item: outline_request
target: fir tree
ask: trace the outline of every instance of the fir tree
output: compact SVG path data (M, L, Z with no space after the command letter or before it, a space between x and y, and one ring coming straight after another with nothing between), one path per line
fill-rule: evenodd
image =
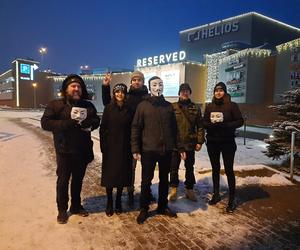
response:
M291 132L296 130L295 147L294 151L295 153L295 159L300 157L300 94L300 88L295 88L284 93L280 96L283 98L283 102L281 104L274 106L270 106L273 110L277 111L280 119L275 121L272 126L273 130L273 137L265 140L265 142L269 144L267 147L266 155L274 159L278 159L282 156L289 155L291 151Z

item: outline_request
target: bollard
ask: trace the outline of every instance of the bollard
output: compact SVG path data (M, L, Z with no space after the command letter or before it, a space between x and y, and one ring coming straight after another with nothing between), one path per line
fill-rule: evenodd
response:
M293 181L293 177L294 163L294 152L295 136L296 132L294 130L291 134L291 151L290 166L290 180Z

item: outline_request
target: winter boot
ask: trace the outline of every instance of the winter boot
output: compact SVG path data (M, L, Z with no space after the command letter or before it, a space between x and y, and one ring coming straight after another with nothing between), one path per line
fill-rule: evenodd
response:
M187 200L188 199L195 202L197 201L197 198L194 191L192 190L194 189L186 189L185 192Z
M59 211L57 218L57 222L60 224L66 224L68 220L68 215L66 211Z
M110 217L112 216L114 212L113 209L113 201L112 199L108 199L107 202L106 209L105 211L107 216Z
M163 209L159 208L157 208L156 213L161 215L165 215L169 217L177 218L177 216L176 212L172 211L169 207L167 207Z
M220 200L221 202L221 198L219 194L220 193L214 193L212 197L209 201L209 203L208 201L209 205L214 205L218 203Z
M146 209L141 209L139 214L137 218L137 223L139 224L143 224L146 220L148 217L148 210Z
M117 197L116 199L115 210L116 214L119 215L123 212L122 207L121 201L121 197Z
M233 213L236 209L237 205L235 201L235 199L229 199L228 206L227 204L226 211L228 213Z
M133 208L134 204L134 195L133 191L129 191L131 192L128 192L128 206L131 208Z
M169 194L168 199L169 201L173 201L177 200L177 187L171 187L171 190Z

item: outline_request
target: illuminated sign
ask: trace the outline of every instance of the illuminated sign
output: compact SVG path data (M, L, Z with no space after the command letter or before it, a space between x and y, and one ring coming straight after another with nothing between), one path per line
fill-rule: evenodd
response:
M22 64L21 62L20 67L20 73L25 74L30 74L30 73L31 69L30 71L31 65L26 64Z
M20 69L19 73L21 81L22 80L34 80L34 70L38 69L38 66L35 64L30 64L20 63Z
M186 56L186 55L185 51L178 51L180 52L175 52L166 54L162 54L157 56L143 58L141 59L137 59L137 67L142 67L153 66L170 63L173 63L185 60Z
M237 32L239 29L239 21L234 21L226 23L221 23L217 25L205 28L200 29L193 32L189 33L187 38L188 40L188 42L192 42L197 41L202 39L206 39L216 37L214 36L219 36L233 32Z

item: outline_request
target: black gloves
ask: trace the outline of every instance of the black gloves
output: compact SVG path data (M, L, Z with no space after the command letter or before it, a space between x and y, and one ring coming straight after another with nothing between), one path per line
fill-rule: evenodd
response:
M77 121L72 119L68 119L70 120L62 120L62 126L63 130L65 130L75 128L79 126Z

